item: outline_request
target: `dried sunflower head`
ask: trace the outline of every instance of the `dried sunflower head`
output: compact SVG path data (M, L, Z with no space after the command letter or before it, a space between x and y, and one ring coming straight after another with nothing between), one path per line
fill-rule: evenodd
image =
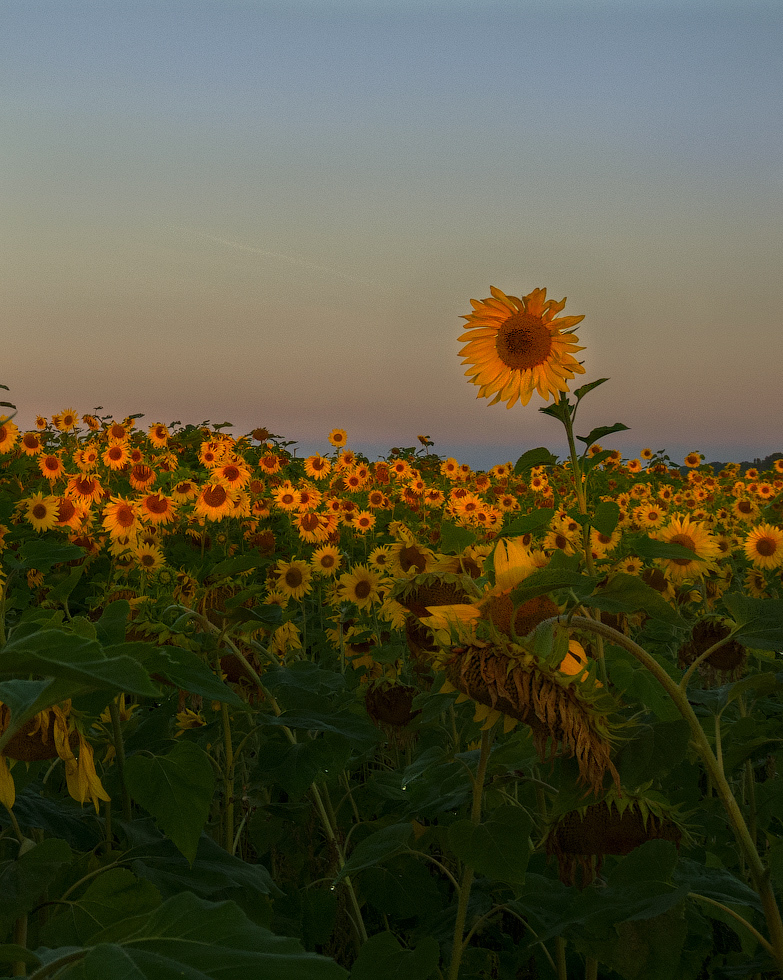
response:
M594 793L600 792L605 774L609 772L619 792L619 776L610 756L623 722L615 716L618 706L593 678L583 672L567 674L543 662L519 645L511 642L502 644L474 640L471 644L451 648L440 656L447 677L443 691L458 690L462 700L471 699L477 704L477 720L485 719L485 728L504 717L504 730L509 730L520 722L530 727L536 749L542 761L560 756L576 758L581 781Z
M583 886L590 884L599 872L605 855L625 855L648 840L661 839L672 842L679 848L681 841L690 837L676 809L655 794L640 791L635 794L624 792L622 797L612 787L602 800L573 809L557 816L550 824L543 842L547 855L557 858L560 878L565 884L576 884L577 870L581 870L581 882Z

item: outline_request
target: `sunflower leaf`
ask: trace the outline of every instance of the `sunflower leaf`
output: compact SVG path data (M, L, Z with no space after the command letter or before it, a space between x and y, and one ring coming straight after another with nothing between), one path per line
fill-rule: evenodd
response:
M557 462L557 457L544 447L538 447L527 452L518 459L514 467L513 472L516 476L524 473L536 466L545 465L555 465Z
M724 595L723 600L738 628L733 634L734 638L744 646L777 651L783 649L783 600L775 599L760 599L735 593Z
M620 431L629 430L629 427L622 423L617 422L612 425L594 428L586 437L576 436L576 438L585 443L587 448L593 444L606 436Z
M707 560L700 557L692 550L674 542L665 542L643 535L624 537L624 541L629 553L644 559L676 559L681 558L698 561Z
M602 378L582 386L579 388L574 390L573 394L575 395L578 403L589 391L594 389L609 380L608 378Z
M182 741L164 756L135 755L128 758L126 765L126 777L129 791L134 799L150 813L163 833L167 835L191 864L195 859L200 835L209 814L215 787L215 774L208 755L194 743Z
M654 618L678 626L686 625L679 613L654 589L638 577L618 572L605 586L595 591L587 601L590 606L611 613L631 613L643 611Z

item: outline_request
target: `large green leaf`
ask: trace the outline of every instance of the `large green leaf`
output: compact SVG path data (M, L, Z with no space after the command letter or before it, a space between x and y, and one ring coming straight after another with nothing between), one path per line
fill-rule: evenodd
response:
M305 951L297 940L277 936L251 922L234 902L208 903L186 891L173 897L145 916L132 916L112 924L94 936L82 962L69 962L73 957L72 947L65 947L66 952L43 949L35 951L55 972L55 964L62 963L58 977L85 980L104 980L108 977L132 980L246 980L250 977L273 977L277 980L340 980L347 977L346 972L331 960Z
M602 534L609 536L613 533L617 525L619 519L620 511L619 505L614 501L602 501L598 504L590 518L590 521L593 527Z
M405 949L390 932L381 932L369 939L362 947L350 975L350 980L427 980L437 971L440 955L439 944L434 938L427 936L420 940L414 949Z
M760 599L736 593L730 593L723 596L724 603L739 628L733 634L734 638L745 646L761 649L779 651L783 649L783 599Z
M396 823L386 827L372 834L357 845L341 870L335 881L341 880L344 876L378 864L408 849L413 833L413 824L409 821L402 823Z
M517 807L502 805L493 811L487 820L477 825L468 820L459 820L448 827L448 840L451 848L459 859L480 874L492 879L506 883L517 889L524 883L526 869L531 852L529 838L532 827L532 820L526 811Z
M521 456L515 463L513 471L515 475L521 475L526 473L536 466L545 465L555 465L557 462L557 457L544 447L539 447L528 451Z
M654 589L636 576L623 573L616 573L605 586L596 590L586 601L591 607L613 613L634 612L643 611L652 617L677 626L685 626L685 622L677 611Z
M181 741L165 756L134 755L126 760L126 779L130 795L152 815L160 829L169 837L191 864L195 859L200 835L208 817L215 789L215 777L213 768L205 752L192 742Z
M191 865L170 840L162 835L151 819L144 818L122 825L130 849L125 856L135 874L153 883L165 899L186 890L206 899L217 900L230 899L254 909L268 896L281 894L265 866L259 863L248 863L230 854L204 832L199 839L195 861Z
M263 723L267 725L280 726L311 731L333 732L342 735L361 751L370 748L379 742L381 738L379 731L367 718L348 710L320 711L313 709L292 709L284 712L280 716L268 715L263 717Z
M30 912L38 903L45 890L54 879L62 865L69 863L72 858L71 849L63 839L49 838L31 848L16 859L0 862L0 935L7 934L17 918Z
M257 755L257 764L264 782L278 784L294 799L300 799L315 780L330 771L336 773L344 769L351 753L350 741L342 735L327 731L315 739L305 738L295 744L272 741L261 746Z
M66 679L83 685L86 690L115 690L146 697L156 697L159 692L152 684L146 672L138 662L127 656L108 657L98 642L59 629L44 629L18 639L14 635L6 645L0 658L0 676L34 675Z
M208 666L193 651L169 645L159 646L144 642L135 641L116 644L105 648L106 656L128 656L142 664L150 674L158 675L166 679L179 688L207 699L221 701L232 707L245 709L247 705L232 689L222 682Z
M588 448L596 442L605 437L616 432L629 430L629 427L622 423L615 423L608 426L603 426L595 428L586 436L575 436Z
M705 561L692 550L674 542L659 541L646 535L633 535L624 538L624 545L630 553L644 559L652 560L657 559L676 559L681 558L698 561Z
M40 941L49 947L89 945L92 937L114 923L133 917L145 916L161 904L160 892L149 882L138 878L126 868L110 868L94 879L79 897L54 907L52 916L41 930Z

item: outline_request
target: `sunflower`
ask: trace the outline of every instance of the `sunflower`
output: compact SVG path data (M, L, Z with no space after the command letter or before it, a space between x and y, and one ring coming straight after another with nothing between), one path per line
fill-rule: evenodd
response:
M347 439L347 432L344 430L336 428L331 431L328 437L328 440L330 444L336 447L342 447L346 445Z
M322 517L317 513L311 511L299 512L294 519L294 523L298 534L301 540L311 543L321 542L326 539L327 533L322 522Z
M276 570L277 584L276 588L285 596L296 599L301 599L312 590L311 582L312 568L303 560L295 559L288 562L282 561L278 562Z
M743 548L746 556L756 569L773 569L783 565L783 530L771 524L758 524L745 538Z
M81 472L86 473L92 471L97 467L100 456L99 450L94 446L86 446L85 448L76 451L73 456L74 461L77 467Z
M122 537L133 539L141 528L141 524L134 503L120 496L112 496L109 503L104 507L103 516L103 527L110 535L113 540Z
M341 575L339 582L339 595L341 599L351 602L361 609L369 609L373 603L379 603L381 599L379 588L381 580L381 575L362 563L353 566L351 570Z
M288 481L271 491L276 506L283 511L294 511L298 509L300 500L300 495L298 490Z
M55 527L67 527L73 530L79 530L83 519L89 511L89 505L85 504L78 500L75 502L71 498L62 496L58 498L58 515Z
M43 446L40 437L37 432L29 431L24 434L21 439L20 447L22 451L26 456L33 457L39 455L43 450Z
M648 529L656 528L662 526L665 521L666 515L665 508L651 504L649 505L636 507L633 512L634 520L642 527Z
M118 470L123 468L129 460L129 454L127 446L123 441L115 440L109 444L102 454L102 458L105 465L111 469Z
M759 514L760 510L759 505L753 500L745 497L741 497L735 501L732 510L732 514L742 522L752 522Z
M298 509L303 512L309 510L314 510L319 506L324 496L320 491L305 485L299 487L299 502Z
M454 458L449 458L441 463L440 469L441 475L445 476L449 479L456 479L458 474L459 465L457 460Z
M154 493L145 496L138 501L139 510L144 519L155 525L167 524L173 521L176 513L175 505L171 498L160 493Z
M394 576L400 578L409 578L418 574L432 570L436 561L434 553L431 549L424 547L406 535L404 540L389 546L389 568Z
M719 554L718 547L712 534L701 523L686 517L675 517L657 535L659 540L669 543L679 544L693 553L693 558L686 557L662 560L662 564L668 576L675 585L687 579L698 578L705 572L717 568L714 560Z
M198 485L192 480L182 480L175 485L171 492L171 498L177 503L184 503L197 497L199 492Z
M223 484L211 482L202 487L196 499L194 513L214 521L219 521L232 512L232 501L228 490Z
M470 300L475 311L462 317L468 321L468 331L458 338L469 342L462 348L463 364L471 365L465 373L479 388L478 398L496 395L490 405L505 400L509 409L518 399L525 406L536 389L544 400L568 390L567 381L585 370L572 354L584 348L577 346L577 338L570 331L584 316L554 318L565 307L565 299L558 303L552 300L546 301L546 289L535 289L521 299L507 295L494 287L490 287L491 296L481 301Z
M38 463L41 473L52 483L56 481L65 474L65 468L58 454L41 454L38 458Z
M72 496L84 502L93 502L97 503L102 498L103 492L103 488L97 477L85 475L71 477L68 481L66 492L68 496Z
M75 428L78 424L80 420L80 416L76 413L74 409L69 408L58 414L56 426L61 432L67 432Z
M327 544L320 547L314 551L310 561L310 565L315 573L324 576L334 577L339 569L341 564L341 557L339 548L335 545Z
M244 488L250 480L251 476L251 472L244 460L237 460L235 461L230 461L221 466L219 466L213 470L213 478L219 482L224 483L227 487L239 489Z
M368 556L368 567L381 571L388 570L391 560L390 554L392 546L384 545L375 548Z
M542 762L561 756L574 757L579 769L579 781L596 793L600 793L607 770L619 791L619 776L611 758L619 723L613 720L617 705L592 679L582 684L578 674L570 675L556 668L550 668L516 644L509 643L501 647L475 640L469 645L449 648L441 658L447 679L440 693L460 691L460 700L472 699L477 706L475 721L484 720L484 728L490 728L502 717L506 732L521 722L531 729L534 746Z
M165 556L160 546L149 544L142 544L132 550L132 555L135 562L139 568L148 573L156 571L165 564Z
M26 516L28 521L37 532L49 530L56 525L58 516L59 496L46 496L42 493L37 493L26 501Z
M373 528L376 520L375 515L368 511L360 510L354 514L350 525L361 534L365 534Z
M331 469L331 462L327 459L319 454L315 454L305 459L304 466L306 475L312 479L320 480L327 477Z
M691 452L684 457L684 465L691 468L700 466L703 458L702 454L698 452Z
M157 448L162 448L166 446L170 437L167 427L161 423L157 423L149 427L148 434L148 440Z
M275 475L282 467L282 461L278 455L270 452L265 454L259 458L258 463L259 468L267 475Z

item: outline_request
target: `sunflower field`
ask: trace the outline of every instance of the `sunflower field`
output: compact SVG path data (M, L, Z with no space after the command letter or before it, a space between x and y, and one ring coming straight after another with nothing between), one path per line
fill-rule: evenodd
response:
M553 403L539 409L564 425L570 451L564 460L539 447L481 473L437 454L427 435L375 462L352 450L342 428L324 434L324 451L301 459L290 443L262 428L236 438L225 425L155 424L66 410L23 431L7 413L0 429L0 976L94 980L143 978L325 980L596 978L639 980L778 977L783 966L783 671L783 453L762 471L729 463L715 473L695 451L681 465L648 448L632 460L605 446L620 423L575 436L576 408L605 378L568 391L577 372L575 323L540 289L519 300L493 289L491 298L473 302L463 354L480 396L525 405L535 392Z

